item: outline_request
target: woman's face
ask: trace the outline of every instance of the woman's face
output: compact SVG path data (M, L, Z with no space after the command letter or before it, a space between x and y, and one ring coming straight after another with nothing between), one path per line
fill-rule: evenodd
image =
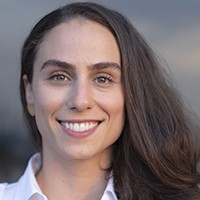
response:
M112 145L119 137L122 131L124 123L124 99L121 78L120 56L117 44L112 34L104 27L94 22L79 19L64 23L52 29L45 37L39 48L34 64L33 75L33 80L31 84L27 81L26 75L24 78L27 103L35 105L35 115L38 128L42 136L44 156L48 155L54 159L62 158L67 159L88 159L106 155L110 150Z

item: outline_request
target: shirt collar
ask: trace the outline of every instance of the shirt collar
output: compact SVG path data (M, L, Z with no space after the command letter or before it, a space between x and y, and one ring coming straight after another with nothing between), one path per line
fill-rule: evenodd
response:
M41 166L41 155L42 154L38 153L34 155L33 155L29 161L28 165L25 171L23 176L19 179L17 191L15 200L22 200L20 199L29 200L47 200L47 198L42 192L38 184L35 176L39 170ZM108 181L107 186L101 199L102 200L117 200L116 193L115 195L114 189L113 178L112 173Z
M101 199L102 200L117 200L117 198L116 194L114 190L114 181L112 173L108 181L107 186Z
M23 199L25 200L31 200L35 199L40 200L48 200L42 192L38 184L35 176L39 170L41 165L41 156L38 152L37 154L33 155L29 161L28 165L24 173L24 174L20 179L18 183L17 193L16 196L18 198L18 197L20 198L19 200ZM22 197L23 194L23 198Z

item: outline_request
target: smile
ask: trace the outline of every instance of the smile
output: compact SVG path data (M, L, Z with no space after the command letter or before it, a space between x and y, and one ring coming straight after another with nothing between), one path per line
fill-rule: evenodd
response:
M98 125L100 123L96 122L83 122L79 123L75 122L77 123L67 122L61 122L61 123L66 129L76 132L83 132L88 131L92 129Z

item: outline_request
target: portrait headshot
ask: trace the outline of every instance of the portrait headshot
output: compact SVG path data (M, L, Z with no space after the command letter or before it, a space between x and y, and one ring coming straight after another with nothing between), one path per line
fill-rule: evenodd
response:
M163 59L155 48L131 18L118 8L102 1L70 1L56 6L47 12L43 13L31 25L25 37L21 38L22 44L19 50L19 72L16 78L18 80L16 92L19 96L21 113L20 117L27 139L19 146L26 154L23 164L24 168L15 181L3 181L0 185L0 199L7 200L116 200L200 200L199 147L199 128L198 111L194 112L187 104L181 89L176 83L169 63ZM4 157L12 157L3 153ZM14 152L14 147L8 146Z

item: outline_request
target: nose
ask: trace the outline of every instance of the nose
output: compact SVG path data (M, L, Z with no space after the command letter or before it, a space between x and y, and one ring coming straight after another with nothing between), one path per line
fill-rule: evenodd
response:
M88 109L90 109L92 108L94 103L93 102L91 90L88 84L82 83L77 83L72 86L70 93L72 94L69 94L70 98L68 98L67 104L69 109L71 110L75 110L79 112L82 112Z

